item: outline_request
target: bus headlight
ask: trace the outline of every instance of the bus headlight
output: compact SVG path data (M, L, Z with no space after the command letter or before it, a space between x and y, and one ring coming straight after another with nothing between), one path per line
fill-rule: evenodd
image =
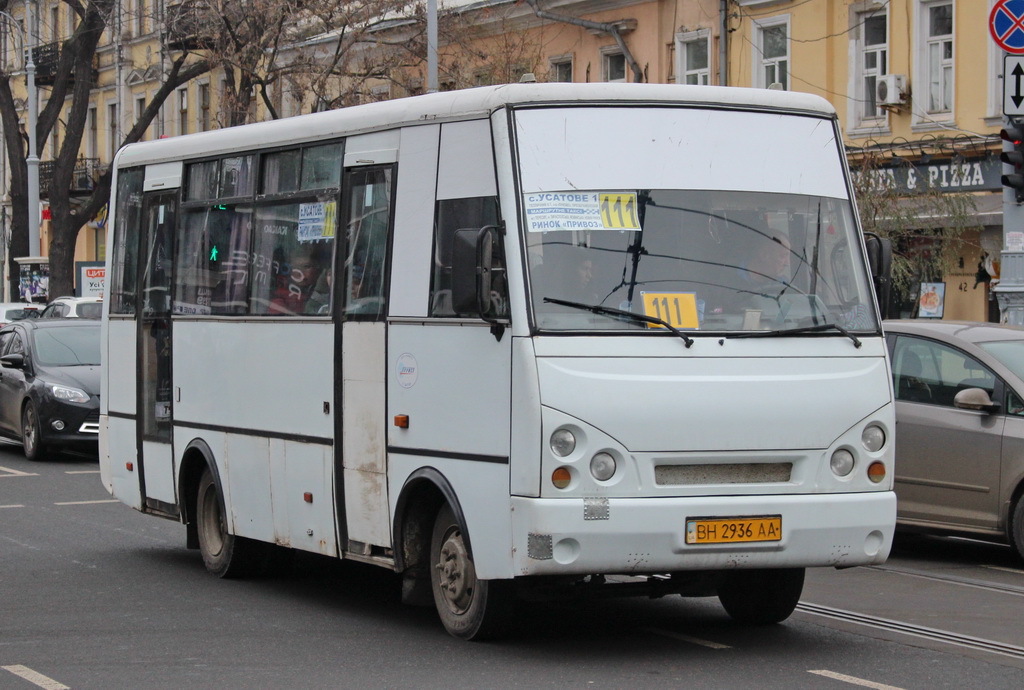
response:
M861 439L864 448L870 452L877 452L884 446L886 439L885 432L878 426L873 424L868 426L863 430Z
M599 481L605 481L611 478L615 474L616 468L616 461L609 453L601 452L594 455L590 463L590 470L593 477Z
M855 462L853 454L849 451L845 449L838 449L832 454L830 462L831 469L836 476L843 477L848 476L853 469Z
M576 445L576 439L572 432L567 429L563 428L555 431L550 438L550 447L553 453L559 457L566 457L574 452Z

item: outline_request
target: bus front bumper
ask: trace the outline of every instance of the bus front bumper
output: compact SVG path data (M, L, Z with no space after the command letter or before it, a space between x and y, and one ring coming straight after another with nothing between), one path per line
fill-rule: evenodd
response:
M681 571L830 566L843 567L884 563L892 545L896 513L896 498L892 490L866 493L666 498L600 498L544 499L512 497L514 575L654 574ZM778 540L729 543L687 544L687 521L755 517L781 518Z

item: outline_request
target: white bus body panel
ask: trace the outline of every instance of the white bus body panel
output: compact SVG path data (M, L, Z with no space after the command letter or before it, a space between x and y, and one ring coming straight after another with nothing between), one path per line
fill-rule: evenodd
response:
M391 547L391 538L386 477L385 384L385 324L377 322L347 322L342 326L343 432L342 447L344 471L345 513L348 539L369 544Z
M432 263L424 258L431 255L433 243L433 226L440 124L402 128L398 168L398 191L395 202L394 240L392 244L392 267L401 267L401 271L392 270L388 310L391 316L423 317L427 315Z
M134 508L141 509L142 503L138 475L136 437L136 419L117 416L109 416L108 411L134 414L137 404L137 386L136 364L137 324L134 319L110 319L107 323L104 359L105 367L116 367L118 376L103 376L101 394L101 426L106 425L106 433L101 433L100 466L102 482L110 493ZM132 469L128 470L127 463L132 463Z

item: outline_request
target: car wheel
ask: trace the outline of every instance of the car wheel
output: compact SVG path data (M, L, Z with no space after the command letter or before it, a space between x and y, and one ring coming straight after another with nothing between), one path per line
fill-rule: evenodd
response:
M1012 512L1009 530L1010 543L1020 558L1024 559L1024 494L1018 498L1018 499Z
M210 470L206 469L201 477L197 491L196 510L196 522L200 551L207 570L218 577L225 578L240 578L258 573L265 565L268 551L262 543L230 534L227 529L220 489Z
M33 461L40 460L43 453L43 447L39 419L33 402L29 400L25 403L22 413L22 441L25 455L28 460Z
M469 640L493 639L505 633L512 619L515 595L510 580L479 580L463 534L463 530L450 507L446 504L441 507L435 521L430 548L431 581L435 605L445 629L454 637Z
M789 617L795 609L801 595L804 581L805 571L802 567L793 569L747 570L730 571L726 574L718 592L719 599L728 614L735 620L741 623L760 625L778 623Z

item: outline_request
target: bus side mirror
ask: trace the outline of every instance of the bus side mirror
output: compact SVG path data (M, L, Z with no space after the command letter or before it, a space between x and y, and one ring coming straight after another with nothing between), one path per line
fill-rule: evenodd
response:
M481 317L489 312L491 305L491 292L495 226L488 226L481 229L462 229L456 230L453 237L451 282L452 288L452 306L456 314L468 316Z
M884 238L872 233L865 233L865 246L871 274L882 318L887 318L890 296L892 264L893 257L891 240Z

